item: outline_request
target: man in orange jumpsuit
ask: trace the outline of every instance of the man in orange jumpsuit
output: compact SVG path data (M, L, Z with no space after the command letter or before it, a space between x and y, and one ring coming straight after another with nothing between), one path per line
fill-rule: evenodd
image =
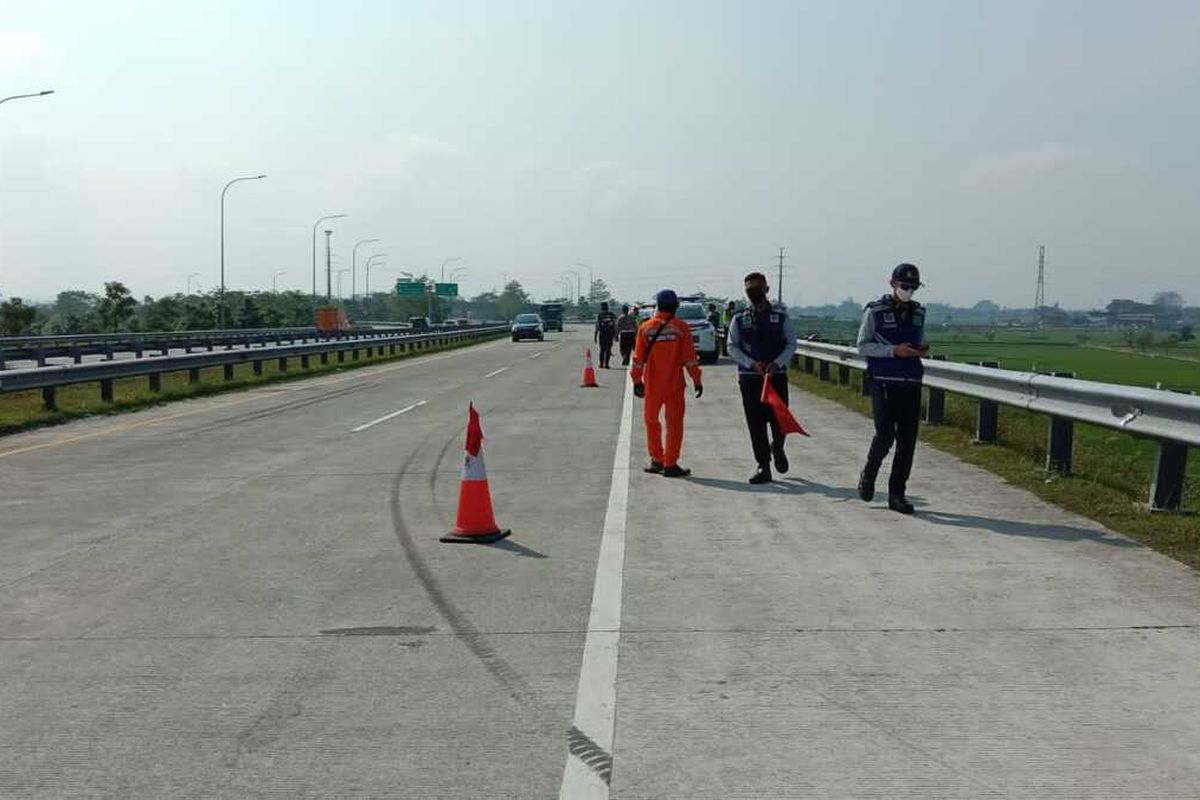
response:
M686 477L691 471L678 465L682 445L685 407L683 369L688 370L698 399L703 394L702 375L691 331L687 323L674 317L680 303L674 291L664 290L656 295L657 313L639 327L631 371L635 395L644 399L644 419L651 462L644 471L670 477ZM660 417L665 407L666 419L666 442L664 447Z

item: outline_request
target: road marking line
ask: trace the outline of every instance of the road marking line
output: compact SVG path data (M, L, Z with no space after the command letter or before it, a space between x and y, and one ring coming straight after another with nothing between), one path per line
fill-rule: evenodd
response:
M540 357L544 355L545 351L541 351L536 353L529 356L529 359L535 359Z
M500 374L508 370L510 368L506 366L498 369L486 375L485 374L485 378L490 378Z
M413 410L427 404L427 401L422 400L376 419L353 428L351 432L356 433L366 430L380 423L384 422Z
M160 424L205 413L271 396L278 393L318 389L330 385L356 379L367 378L384 373L413 367L496 347L503 341L478 345L470 345L447 354L432 356L414 356L397 365L376 367L372 364L352 371L348 375L330 378L315 374L310 380L298 380L288 388L276 387L270 382L245 389L245 395L225 402L207 404L202 408L185 411L153 419L134 422L46 442L0 451L0 459L19 454L36 451ZM198 397L193 399L199 402L206 398Z
M616 692L630 467L633 397L631 384L627 384L612 471L612 476L579 680L573 723L569 736L569 750L560 791L561 800L581 798L609 798L612 773Z

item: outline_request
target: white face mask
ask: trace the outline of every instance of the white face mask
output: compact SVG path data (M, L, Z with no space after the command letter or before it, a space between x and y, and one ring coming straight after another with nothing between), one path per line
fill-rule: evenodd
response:
M902 302L910 302L915 291L901 288L896 288L895 291L897 298Z

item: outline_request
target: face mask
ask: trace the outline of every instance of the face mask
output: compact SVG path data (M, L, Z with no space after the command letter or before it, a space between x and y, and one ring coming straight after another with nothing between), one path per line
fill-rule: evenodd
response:
M909 302L912 298L915 290L911 289L896 288L895 292L897 297L902 302Z
M751 304L757 306L761 305L765 302L767 295L766 291L760 288L751 288L746 290L746 294Z

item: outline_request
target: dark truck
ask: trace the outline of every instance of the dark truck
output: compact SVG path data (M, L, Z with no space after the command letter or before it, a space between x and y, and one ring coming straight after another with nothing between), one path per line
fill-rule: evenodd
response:
M563 331L563 305L560 303L546 303L541 305L540 312L544 331Z

